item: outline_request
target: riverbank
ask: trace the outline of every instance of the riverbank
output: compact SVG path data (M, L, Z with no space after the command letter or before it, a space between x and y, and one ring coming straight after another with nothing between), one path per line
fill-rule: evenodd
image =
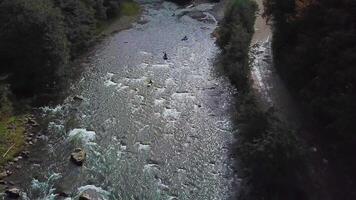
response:
M121 4L118 16L106 22L102 22L98 28L96 35L92 40L86 50L82 49L82 54L78 55L71 63L67 63L66 71L61 72L60 82L60 87L56 86L56 88L61 88L55 93L52 91L41 92L36 94L31 98L25 97L16 97L11 91L8 79L1 80L0 87L0 150L0 193L3 193L5 189L9 188L18 183L16 180L5 180L15 172L22 170L22 160L31 160L32 154L32 150L36 151L38 145L44 145L37 142L41 140L46 140L47 136L43 135L42 128L47 127L47 123L42 124L37 123L36 117L38 113L37 108L39 106L58 104L62 101L69 87L77 78L85 66L76 64L82 62L81 59L87 55L99 42L105 39L112 34L130 28L132 23L138 20L141 13L141 8L136 2L130 1L126 1Z
M226 15L218 31L218 44L223 49L218 61L223 70L239 90L239 94L237 97L237 112L236 116L238 127L237 141L235 150L236 156L239 160L239 165L242 170L238 173L242 180L240 187L240 199L254 199L258 198L271 199L303 199L307 198L306 185L307 169L305 157L305 148L302 141L298 137L298 132L281 118L279 114L269 103L270 103L264 94L265 90L258 88L259 84L256 74L252 65L259 64L263 61L270 61L271 56L265 57L266 53L263 44L269 37L270 31L269 27L265 24L261 16L263 9L261 1L256 2L245 0L232 1L231 9L227 11ZM256 19L255 14L259 5L260 11Z

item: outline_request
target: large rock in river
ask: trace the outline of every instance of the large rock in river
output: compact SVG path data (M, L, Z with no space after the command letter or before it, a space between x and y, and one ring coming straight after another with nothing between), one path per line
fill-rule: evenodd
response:
M71 156L70 160L75 164L79 166L82 166L85 160L86 156L86 154L84 150L80 148L76 148L71 154Z
M20 198L20 193L21 193L20 189L13 187L14 188L10 188L5 191L6 194L8 198L12 199L16 199Z

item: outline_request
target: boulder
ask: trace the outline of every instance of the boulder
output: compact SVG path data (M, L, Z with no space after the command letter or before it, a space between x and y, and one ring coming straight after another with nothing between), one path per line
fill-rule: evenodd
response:
M21 193L20 189L13 187L14 188L10 188L5 191L6 194L8 198L13 199L18 199L20 197L20 193Z
M29 118L27 122L28 124L34 127L39 126L39 125L36 120L32 119L34 118Z
M75 164L79 166L82 166L85 160L86 156L86 154L84 150L80 148L76 148L71 154L71 156L70 160Z
M81 193L80 197L79 195L79 200L104 200L104 198L96 191L92 189L88 189Z
M80 194L79 200L92 200L88 194L84 193L81 195Z
M84 99L84 97L80 96L76 95L78 96L74 96L73 99L75 101L83 101Z

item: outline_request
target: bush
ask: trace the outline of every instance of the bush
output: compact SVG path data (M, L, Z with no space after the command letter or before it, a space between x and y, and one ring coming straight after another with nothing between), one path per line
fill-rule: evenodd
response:
M84 1L78 0L56 0L56 4L61 10L64 17L64 21L66 32L67 37L70 42L70 50L72 57L74 57L79 54L88 47L91 40L93 38L96 26L95 12L94 8L92 8L90 3L84 3Z
M228 8L226 12L225 16L219 27L218 34L217 43L222 50L220 57L218 58L220 63L224 70L239 90L244 90L247 86L249 82L249 48L252 37L254 30L255 13L257 9L257 5L253 2L248 0L233 0Z
M355 69L356 61L355 53L356 49L356 30L353 25L356 19L356 9L354 1L346 0L335 1L329 0L322 1L318 0L305 0L300 2L296 1L266 0L267 14L274 19L274 35L273 42L274 60L278 71L295 95L302 102L305 109L309 111L320 133L313 136L324 142L331 159L340 163L339 168L345 168L345 173L356 181L356 174L353 170L356 166L356 161L353 154L356 144L355 127L356 111L356 73Z
M60 10L55 8L51 1L45 0L3 0L0 5L0 58L4 67L0 70L3 72L12 72L11 78L12 86L16 92L20 92L23 94L31 94L39 88L44 88L46 84L51 83L55 80L55 74L58 66L66 62L68 55L68 43L65 35L65 31Z
M251 107L254 109L243 111L249 113L247 118L240 118L239 123L244 123L244 129L240 129L240 140L237 145L237 153L238 157L241 161L241 167L246 168L245 175L248 179L245 183L249 188L242 192L242 198L249 199L261 199L272 200L285 199L294 200L303 199L304 194L300 178L302 175L305 176L305 153L303 145L296 136L296 132L286 126L274 116L273 111L264 112L255 104L240 104L240 107Z
M239 139L236 145L236 152L237 158L241 161L240 165L245 171L239 174L245 176L240 193L239 199L283 200L287 199L291 200L304 199L304 193L300 186L300 178L305 171L304 149L301 142L297 138L297 133L288 127L278 119L272 110L264 111L258 104L251 88L249 54L250 43L254 32L254 28L255 14L257 7L254 2L247 0L234 0L229 7L219 28L217 43L222 50L218 60L219 65L223 67L224 71L239 90L237 109L237 121L239 133Z
M0 0L0 58L2 62L0 73L12 73L10 80L12 89L16 94L24 96L31 96L37 93L49 92L57 86L60 78L58 73L66 64L84 51L93 41L98 33L99 28L103 21L117 17L120 13L121 0L16 0ZM127 3L124 5L132 5L126 9L130 11L137 8L133 4ZM128 0L124 2L132 2Z

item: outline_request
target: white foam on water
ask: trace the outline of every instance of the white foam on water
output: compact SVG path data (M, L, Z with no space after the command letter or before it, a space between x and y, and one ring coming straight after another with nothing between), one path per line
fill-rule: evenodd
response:
M138 52L142 55L151 55L153 54L145 51L143 51Z
M207 12L204 12L205 15L207 15L203 18L205 19L209 19L209 18L213 20L215 25L219 24L218 23L218 22L215 17L211 14Z
M149 78L145 76L140 77L142 78L124 78L124 82L125 81L129 83L137 83L135 84L139 83L143 83Z
M163 112L163 117L167 119L175 119L175 120L179 118L181 113L179 112L175 109L169 109L165 108Z
M55 193L55 190L54 185L56 181L62 177L61 174L57 173L52 173L46 181L42 182L36 179L33 179L31 182L31 190L38 193L41 196L37 199L46 200L55 200L55 199L57 195L53 194Z
M139 142L137 142L133 145L137 147L138 151L149 151L151 148L151 146L147 144L143 144Z
M145 164L143 169L143 171L148 172L154 171L159 169L157 168L160 167L156 164Z
M111 80L106 80L104 83L105 86L108 87L112 86L116 86L119 84L117 83L116 83Z
M157 106L162 106L166 100L162 98L158 99L155 99L154 101L154 105Z
M43 112L46 113L50 113L54 114L61 111L63 109L63 105L58 105L55 107L51 107L47 106L38 108Z
M157 88L155 92L155 95L156 97L162 95L164 93L165 89L166 88Z
M119 92L120 92L126 89L129 89L129 86L124 85L120 83L118 83L118 85L116 87L116 91Z
M179 101L186 100L195 100L196 97L191 93L173 93L171 96L172 99L179 100Z
M154 64L153 63L152 68L169 68L169 64Z
M64 131L64 125L60 124L56 124L55 122L49 122L48 127L48 129L56 133L60 133L60 132Z
M79 140L83 143L86 144L90 144L90 142L94 141L96 137L96 133L93 131L89 131L85 129L74 129L69 132L68 137L69 140Z
M173 78L168 78L167 80L166 78L165 85L168 86L175 86L176 84Z
M108 72L106 76L104 78L105 82L104 80L104 85L107 87L113 86L117 86L119 84L117 83L112 81L112 77L116 74Z

